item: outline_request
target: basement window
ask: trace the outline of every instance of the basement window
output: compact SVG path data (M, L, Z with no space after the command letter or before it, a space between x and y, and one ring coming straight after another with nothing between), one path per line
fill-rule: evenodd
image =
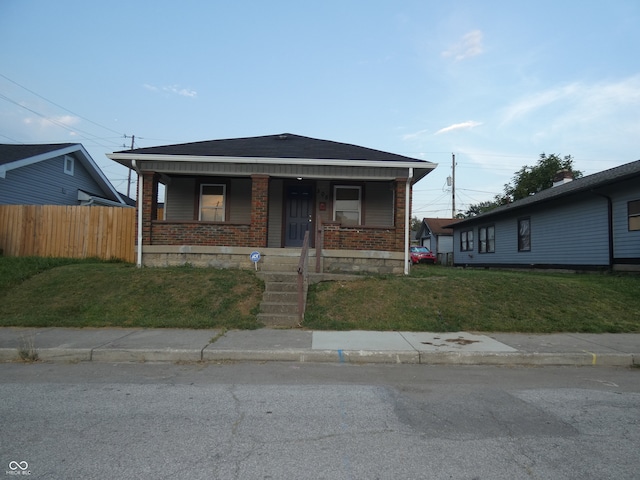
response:
M74 167L75 159L69 155L65 155L63 159L64 165L64 173L68 175L73 176L74 174Z

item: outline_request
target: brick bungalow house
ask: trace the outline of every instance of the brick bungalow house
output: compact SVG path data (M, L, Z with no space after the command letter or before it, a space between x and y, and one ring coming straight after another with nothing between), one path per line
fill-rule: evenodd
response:
M317 272L353 272L408 273L409 224L412 186L435 168L435 163L353 145L284 133L275 135L217 140L144 148L117 152L107 155L111 159L138 172L138 198L143 199L138 214L138 265L163 266L186 264L232 268L254 268L249 258L252 251L259 251L263 263L286 264L288 258L299 258L305 232L309 231L311 263L315 263ZM163 219L157 219L159 183L165 186Z

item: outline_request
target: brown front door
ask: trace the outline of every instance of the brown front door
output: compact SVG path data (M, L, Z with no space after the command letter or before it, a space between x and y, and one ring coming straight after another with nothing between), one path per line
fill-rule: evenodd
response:
M285 247L302 247L305 232L311 230L313 215L313 188L308 185L294 185L286 187L285 194Z

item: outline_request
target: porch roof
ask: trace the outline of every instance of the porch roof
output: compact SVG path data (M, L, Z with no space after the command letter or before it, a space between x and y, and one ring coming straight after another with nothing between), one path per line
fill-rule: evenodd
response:
M144 148L115 152L106 156L128 167L133 168L133 161L212 163L233 163L283 165L364 167L413 168L415 182L426 175L438 165L427 161L354 145L284 133L276 135L205 141Z

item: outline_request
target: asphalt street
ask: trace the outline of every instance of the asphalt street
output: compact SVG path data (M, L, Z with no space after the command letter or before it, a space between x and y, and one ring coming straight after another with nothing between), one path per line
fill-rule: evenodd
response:
M640 471L640 370L636 368L582 367L513 368L485 366L363 365L332 363L290 363L152 364L79 362L73 363L0 364L0 460L7 476L30 473L30 478L64 478L329 479L635 479Z

